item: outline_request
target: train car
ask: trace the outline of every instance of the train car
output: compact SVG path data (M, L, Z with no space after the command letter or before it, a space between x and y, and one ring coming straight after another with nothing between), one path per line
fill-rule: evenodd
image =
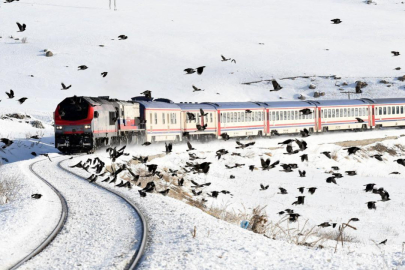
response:
M282 101L278 102L274 101L268 101L270 102L265 102L266 106L267 116L268 121L267 126L267 134L274 134L274 130L275 131L280 134L295 133L299 133L300 130L307 129L311 133L317 131L316 110L316 105L308 101ZM308 115L305 115L300 111L304 109L308 109L312 112Z
M333 130L364 130L373 127L373 115L372 104L366 99L355 99L351 100L327 100L307 101L316 106L316 116L317 120L316 129L317 132L323 132Z
M187 102L182 103L177 103L181 110L181 115L180 119L181 129L182 134L187 131L189 139L195 139L205 141L211 139L216 138L217 132L218 123L217 118L217 111L214 105L208 104L197 103ZM204 128L197 129L197 124L201 127L208 125ZM201 114L201 110L208 115L202 116ZM191 119L188 115L191 114L193 115L195 119Z
M54 115L55 127L55 147L62 152L68 152L77 150L88 151L94 151L98 146L116 143L121 141L125 142L129 142L136 138L141 138L142 134L137 121L139 117L139 104L131 102L123 101L113 100L108 97L74 97L64 99L57 107Z
M374 124L376 128L387 127L401 126L405 126L405 98L387 98L385 99L372 99L371 101L373 105L374 109L374 118L375 122Z
M205 102L205 104L214 106L217 112L217 138L220 138L221 133L227 133L231 137L257 136L261 136L265 135L266 127L265 104L258 102L221 102L213 103Z
M181 122L181 110L179 106L169 99L150 99L143 97L135 97L131 99L140 104L140 114L141 122L144 123L145 133L145 140L149 142L166 141L182 141Z

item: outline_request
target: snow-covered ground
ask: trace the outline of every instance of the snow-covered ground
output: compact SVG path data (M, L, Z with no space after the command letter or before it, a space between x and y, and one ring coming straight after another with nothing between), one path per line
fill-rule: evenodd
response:
M0 205L0 268L26 254L55 224L59 205L45 200L32 201L30 194L35 193L53 196L49 189L27 171L33 151L37 154L57 152L53 147L52 112L63 98L74 95L100 96L107 95L115 98L128 99L147 89L152 90L153 96L169 98L176 102L231 101L296 99L300 93L310 99L315 91L325 92L323 99L346 98L342 91L353 91L357 80L369 83L358 98L405 97L405 83L396 79L404 74L403 55L393 56L390 51L399 51L404 55L405 41L403 37L405 3L395 0L381 0L369 5L362 0L219 1L209 0L199 1L117 0L118 11L109 10L107 0L21 0L10 3L0 3L0 84L2 93L13 89L16 97L9 100L4 93L0 98L0 116L9 113L22 113L32 116L30 120L0 119L0 137L15 140L12 145L0 151L0 183L13 182L17 192L10 197L10 203ZM235 213L250 213L257 205L264 206L269 220L274 222L280 219L276 212L293 207L311 226L324 222L345 222L353 216L361 219L349 233L355 240L335 255L330 247L320 250L291 245L282 240L272 240L217 219L180 201L154 193L140 199L136 188L130 191L118 189L126 196L140 205L151 222L151 242L141 269L225 269L327 269L399 269L405 266L401 247L405 234L402 212L404 196L402 192L404 168L392 161L403 156L404 137L386 139L380 143L396 150L397 155L384 154L384 163L369 157L373 143L361 147L364 151L349 157L336 142L401 135L403 130L384 130L364 133L335 133L307 138L309 162L301 163L297 155L289 156L276 144L287 137L257 140L254 146L244 150L236 150L234 141L219 141L208 144L193 143L197 154L213 163L209 174L187 176L184 191L190 193L190 179L199 183L212 182L204 191L229 190L233 195L220 194L217 200L208 198L207 206L219 207ZM184 144L174 145L174 153L152 160L161 167L177 169L188 160ZM298 165L307 171L307 178L299 178L296 170L291 173L280 172L278 167L269 171L260 171L260 157ZM368 210L365 202L380 200L379 196L362 191L368 182L387 189L393 199L388 202L377 202L377 210ZM98 190L79 179L55 171L53 163L46 175L56 182L73 182L89 194ZM55 242L58 252L44 252L26 268L40 268L65 247L76 244ZM331 166L340 166L340 172L356 169L358 176L338 178L337 185L325 183ZM161 144L148 147L128 147L127 151L136 156L161 154L165 146ZM313 196L305 192L305 206L291 206L301 187L319 187ZM93 201L77 197L81 214L92 214ZM215 151L222 148L241 153L241 157L226 155L218 162L215 158ZM73 259L68 263L56 262L57 267L82 268L96 262L88 260L78 267ZM183 69L206 66L203 75L184 75ZM267 80L276 78L284 88L273 93ZM60 235L65 240L82 234L72 228ZM85 245L80 240L65 259L73 253L76 258ZM115 238L123 234L121 224L111 228ZM28 30L18 34L16 22L25 23ZM121 212L120 203L100 211ZM387 246L376 247L370 240L381 241L388 238ZM46 129L33 128L31 120L40 120ZM336 158L331 161L319 153L330 150ZM221 55L236 59L236 63L221 62ZM224 166L245 163L245 167L229 170ZM288 190L288 195L277 194L280 185ZM344 22L335 26L330 20L338 17ZM61 91L61 82L72 86L69 90ZM29 243L24 243L26 235L37 236ZM55 56L46 58L44 49L51 50ZM78 65L88 65L87 71L77 71ZM193 93L192 84L206 91ZM197 226L197 238L192 238L190 231ZM21 105L15 100L27 96L27 101ZM107 162L105 151L95 153ZM260 184L269 185L267 191L260 191ZM128 40L117 40L121 34L128 35ZM254 165L259 169L249 172L248 165ZM307 78L282 79L295 76L307 76ZM108 201L114 201L113 196L101 197ZM402 175L388 175L392 171L399 171ZM117 261L113 260L103 265L112 266ZM315 90L307 88L311 83L317 86ZM333 229L325 228L319 233L327 233ZM37 134L42 140L29 139ZM108 252L110 246L97 250ZM99 73L107 71L105 79ZM114 222L100 217L103 222ZM124 230L135 229L129 225ZM342 78L324 77L336 75Z

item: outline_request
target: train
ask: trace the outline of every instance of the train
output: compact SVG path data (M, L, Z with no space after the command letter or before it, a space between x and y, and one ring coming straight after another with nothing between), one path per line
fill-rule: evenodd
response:
M215 139L221 139L225 133L228 138L240 138L256 136L261 137L270 137L283 134L295 134L305 129L310 133L320 133L337 130L353 130L360 131L385 127L405 127L405 98L391 98L371 99L367 98L343 100L270 101L230 102L184 102L176 103L168 99L145 96L134 97L127 101L115 99L105 96L93 97L75 96L64 99L57 107L54 114L55 134L55 147L63 153L84 152L92 152L99 147L116 144L138 144L146 142L158 142L192 140L207 141Z

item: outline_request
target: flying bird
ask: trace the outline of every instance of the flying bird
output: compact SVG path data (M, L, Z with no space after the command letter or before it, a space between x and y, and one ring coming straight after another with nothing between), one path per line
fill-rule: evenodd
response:
M259 190L263 191L268 189L269 187L269 185L265 186L262 184L260 184L261 189Z
M350 148L345 148L342 150L347 150L349 155L354 154L358 151L361 150L360 148L356 147L348 147Z
M280 192L277 194L284 194L282 195L288 194L287 190L285 188L279 187Z
M279 83L274 79L272 80L273 90L270 90L270 92L273 91L278 91L282 89L284 87L281 87Z
M304 169L303 171L299 170L298 173L299 171L299 176L302 177L306 177L306 172Z
M206 91L204 90L203 90L199 88L198 88L194 85L192 85L193 90L194 88L193 92L200 91Z
M382 156L381 154L376 154L369 157L374 157L376 159L380 161L383 161Z
M390 52L394 55L392 56L398 56L401 54L397 51L392 51Z
M62 84L62 89L60 90L69 90L67 89L71 88L72 85L66 86L62 81L61 86Z
M185 151L189 151L196 150L196 149L192 147L191 143L189 141L187 142L188 150Z
M20 104L22 104L29 98L24 97L17 100Z
M312 196L314 194L317 188L315 187L310 187L309 189L308 187L308 191Z
M117 37L119 38L117 39L121 40L125 40L129 37L125 35L121 35Z
M11 99L15 97L14 94L14 92L11 88L9 93L7 92L5 92L9 99Z
M186 75L195 73L196 71L198 75L201 75L203 73L205 66L202 66L195 69L191 68L187 68L183 70L186 72Z
M152 98L151 95L152 92L150 90L146 90L143 92L139 94L142 94L146 97L150 99Z
M30 196L34 199L40 199L42 196L42 194L33 194Z
M85 70L89 68L85 65L80 65L82 66L78 66L78 70Z
M375 203L377 202L373 201L370 201L366 203L369 210L373 210L372 209L376 210L376 206Z
M332 158L329 151L325 151L320 153L323 154L330 159Z
M102 77L106 77L108 73L109 72L102 72L101 75Z
M24 32L26 29L26 24L22 24L22 25L18 22L16 23L19 29L18 33L19 32Z
M330 20L334 23L332 24L340 24L342 21L341 20L337 18L338 19L334 19Z
M240 146L236 147L236 149L244 149L250 146L252 146L256 143L255 142L251 142L246 144L244 144L238 141L235 142Z
M363 122L365 121L360 118L354 118L356 119L358 123L365 123Z
M308 108L306 108L299 111L299 112L304 115L308 115L312 114L312 111Z

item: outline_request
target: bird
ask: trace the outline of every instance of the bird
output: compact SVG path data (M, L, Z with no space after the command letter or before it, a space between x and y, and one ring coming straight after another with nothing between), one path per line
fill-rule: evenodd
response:
M280 86L278 82L274 79L272 80L273 90L270 90L270 92L273 91L278 91L282 89L283 87Z
M43 154L39 154L46 157L52 162L52 161L47 153Z
M31 155L36 156L37 156L36 152L31 152Z
M260 184L261 189L259 190L263 191L268 189L269 187L269 185L265 186L262 184Z
M276 130L272 130L271 133L271 135L280 136L279 132Z
M24 97L17 100L20 104L22 104L29 98L26 97Z
M334 23L332 24L340 24L342 21L341 20L337 18L338 19L334 19L330 20Z
M339 167L337 166L332 166L331 168L334 170L339 170Z
M185 151L189 151L196 150L196 149L192 147L191 143L189 141L187 142L188 150Z
M117 37L119 38L117 39L121 40L125 40L129 37L125 35L121 35Z
M192 74L196 72L195 69L191 68L187 68L183 70L187 73L185 74Z
M191 121L195 121L196 120L195 115L195 114L190 112L186 112L188 120Z
M170 189L167 189L163 191L159 191L159 193L163 195L164 196L165 196L169 193Z
M332 226L329 222L324 222L318 225L318 227L320 227L324 228Z
M401 67L396 67L395 70L401 70Z
M255 165L250 165L249 168L249 170L253 172L254 168L255 170Z
M383 161L382 156L381 154L376 154L369 157L374 157L376 159L380 161Z
M373 201L370 201L366 203L369 210L373 210L372 209L376 210L376 206L375 203L377 202Z
M285 144L290 144L295 141L293 139L289 139L287 140L286 140L282 142L281 142L277 144L282 144L287 145Z
M309 137L310 136L309 133L308 129L304 128L303 130L300 130L300 133L302 137Z
M389 174L401 174L398 172L392 172Z
M244 144L238 141L235 142L240 146L236 147L236 149L242 148L240 149L244 149L250 146L252 146L256 143L255 142L251 142L246 144Z
M304 169L303 171L299 170L298 173L299 171L299 176L302 177L306 177L306 172Z
M34 199L39 199L44 195L40 194L33 194L30 196Z
M178 186L183 186L184 184L184 178L179 179L177 180L178 182Z
M394 160L394 162L396 162L401 165L405 166L405 159L397 159L399 160Z
M300 204L304 205L304 202L305 196L300 196L296 197L298 200L291 204L294 205L302 205Z
M264 170L268 170L273 168L280 163L278 162L280 161L273 162L275 163L270 164L270 160L269 157L266 161L262 158L261 157L261 161L262 169Z
M80 65L79 67L78 65L78 70L85 70L89 68L85 65Z
M291 145L287 145L286 150L288 152L283 154L290 154L288 155L296 154L301 150L295 149L297 150L293 150L293 147Z
M0 142L4 143L4 146L1 148L5 149L7 147L11 146L13 143L13 141L9 139L5 138L1 138L0 141Z
M379 189L378 193L381 197L381 201L383 201L383 202L391 200L389 197L389 193L383 189Z
M351 218L350 221L353 221L356 222L360 220L357 218Z
M140 197L146 197L146 193L144 191L140 190L138 190L138 191L140 195Z
M216 156L218 157L218 161L220 159L222 155L225 155L229 153L228 151L224 149L221 149L216 151Z
M172 143L166 144L165 142L165 153L168 154L172 152Z
M332 158L329 151L325 151L320 153L323 154L330 159Z
M141 145L143 146L147 146L151 145L151 142L145 142Z
M307 142L303 140L300 140L296 139L295 141L296 143L299 147L301 151L303 151L307 149Z
M227 61L231 60L231 58L227 58L222 55L221 56L222 60L220 61Z
M230 137L227 133L223 133L219 135L221 136L221 138L226 141L230 139Z
M62 84L62 89L60 90L69 90L67 89L71 88L72 85L66 86L62 81L61 86Z
M308 108L304 108L306 109L299 110L300 113L304 115L308 115L312 114L312 111Z
M296 213L293 213L289 214L289 221L292 222L296 222L300 215L301 214Z
M18 33L19 32L24 32L26 29L26 24L22 24L22 25L18 22L16 23L19 29Z
M330 177L329 176L326 180L327 183L332 183L337 184L336 180L334 176Z
M346 171L346 172L349 176L353 176L357 175L356 171Z
M209 113L205 113L203 109L200 108L200 115L203 116L207 116L208 114Z
M304 161L308 161L308 155L306 154L304 154L299 157L301 157L301 161L304 162Z
M143 92L139 94L142 94L146 97L150 99L153 98L151 96L152 92L150 90L146 90Z
M38 136L40 135L34 135L29 138L33 139L42 139Z
M300 187L298 188L297 188L301 194L304 192L305 187Z
M363 122L365 121L360 118L354 118L356 119L358 123L365 123Z
M284 194L282 195L288 194L287 190L285 188L279 187L280 192L277 194Z
M109 72L102 72L101 75L102 77L106 77L108 73Z
M392 51L390 52L394 55L392 56L398 56L401 54L397 51Z
M342 150L347 150L349 155L354 154L358 151L361 150L360 148L356 147L348 147L350 148L345 148Z
M11 88L9 93L7 92L5 92L7 95L9 99L11 99L15 97L14 94L14 92Z
M245 110L245 113L252 113L252 111L250 110Z
M201 75L203 73L205 66L201 66L195 69L191 68L187 68L183 70L186 72L186 76L188 74L192 74L196 72L197 72L198 75Z
M379 245L383 244L384 246L387 242L387 239L385 239L385 240L379 243Z
M192 190L192 192L194 196L198 196L202 194L202 191L197 192L194 190Z
M340 173L332 173L332 175L336 178L343 178L343 175Z
M203 90L199 88L198 88L194 85L192 85L193 90L194 88L193 92L200 91L206 91L204 90Z
M203 184L199 184L193 180L191 180L191 183L195 186L190 186L193 188L201 188L206 186L210 186L211 184L210 182Z
M196 127L198 131L204 131L207 127L208 124L200 125L201 124L196 124Z
M308 187L308 191L312 196L314 194L317 188L315 187L310 187L309 189Z

